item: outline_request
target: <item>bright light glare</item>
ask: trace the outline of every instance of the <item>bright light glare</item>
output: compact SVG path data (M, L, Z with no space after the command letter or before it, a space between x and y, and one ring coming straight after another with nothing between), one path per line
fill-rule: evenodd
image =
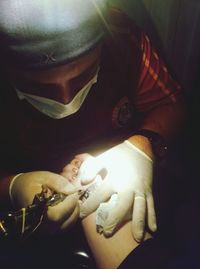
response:
M96 156L96 161L102 165L99 165L107 169L109 180L114 181L116 187L122 189L125 187L124 180L129 180L130 175L134 168L133 163L131 159L129 156L128 152L121 147L115 147L101 154L97 157Z
M96 10L99 15L99 16L101 19L104 25L110 34L112 34L112 33L108 24L105 18L104 17L103 13L102 12L96 2L97 1L92 0L91 1L95 7Z

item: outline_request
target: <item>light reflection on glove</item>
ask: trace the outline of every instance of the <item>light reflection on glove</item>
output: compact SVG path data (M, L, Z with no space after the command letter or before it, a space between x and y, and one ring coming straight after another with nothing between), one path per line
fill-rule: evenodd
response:
M115 193L117 193L117 199L116 204L109 213L104 223L102 231L105 236L111 236L125 220L128 215L132 212L132 230L135 240L139 242L143 239L146 217L149 229L154 232L156 229L156 220L153 197L152 194L152 187L153 161L143 152L133 145L128 141L124 141L124 142L112 148L95 158L89 157L82 165L79 171L79 177L84 185L85 184L94 179L96 175L102 168L106 168L107 174L103 182L90 196L81 206L81 217L85 217L97 209L102 202L108 201L111 196Z

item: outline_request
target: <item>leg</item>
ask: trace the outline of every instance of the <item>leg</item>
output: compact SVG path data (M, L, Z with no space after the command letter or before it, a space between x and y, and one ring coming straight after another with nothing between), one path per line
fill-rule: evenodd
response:
M127 256L130 252L138 246L138 243L134 239L131 232L131 221L128 222L110 238L106 238L102 235L96 232L95 213L94 213L82 220L82 224L87 240L95 259L98 269L116 269L120 264ZM145 240L152 237L148 234L145 235Z
M134 239L132 235L131 228L131 221L124 224L113 236L109 238L105 238L104 236L97 233L96 228L95 218L96 213L95 212L82 220L82 224L85 235L91 250L94 256L98 269L116 269L132 250L136 248L138 244ZM76 175L80 166L82 162L89 155L79 155L69 164L65 166L63 170L62 175L75 184L81 184L76 179ZM151 238L150 234L146 233L144 240ZM79 160L79 162L76 161Z

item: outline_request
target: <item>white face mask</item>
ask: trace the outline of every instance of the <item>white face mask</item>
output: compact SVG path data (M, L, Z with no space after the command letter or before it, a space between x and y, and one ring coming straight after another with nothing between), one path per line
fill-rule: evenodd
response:
M99 69L94 77L77 93L70 103L66 104L66 105L56 101L55 100L29 94L22 92L17 89L16 88L16 92L20 100L25 99L38 110L44 114L52 118L56 119L60 119L68 116L77 112L80 108L85 99L93 85L97 82L98 73Z

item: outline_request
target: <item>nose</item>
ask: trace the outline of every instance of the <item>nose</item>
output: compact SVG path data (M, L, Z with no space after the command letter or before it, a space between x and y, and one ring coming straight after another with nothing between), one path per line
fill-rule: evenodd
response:
M61 84L59 83L55 85L51 92L49 92L49 96L48 97L56 101L64 104L68 104L73 98L73 90L71 86L67 83Z
M69 103L72 99L72 95L71 90L69 84L64 84L66 85L60 85L58 90L57 93L58 102L60 102L64 104L65 104Z
M80 85L75 85L71 84L68 82L61 83L59 82L55 82L57 83L49 84L45 91L44 92L44 87L43 90L38 92L38 95L44 97L54 100L63 104L67 104L71 102L74 97L80 89ZM36 94L35 92L32 94Z

